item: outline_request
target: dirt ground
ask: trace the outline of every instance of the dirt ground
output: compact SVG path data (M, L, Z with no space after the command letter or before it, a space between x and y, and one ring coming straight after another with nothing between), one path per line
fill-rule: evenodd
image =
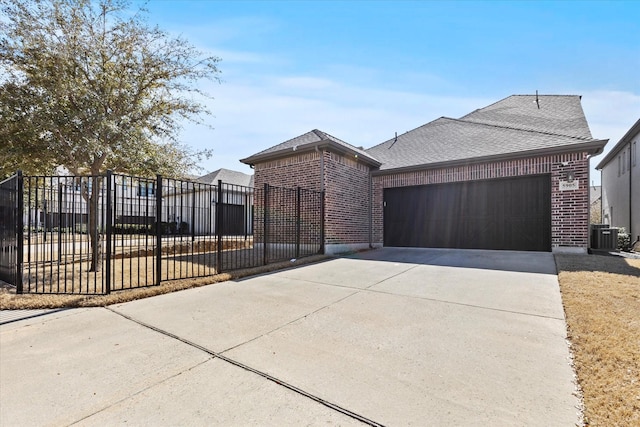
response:
M591 255L555 255L559 281L568 327L568 332L579 384L584 398L584 421L587 426L640 426L640 259L628 259L617 256Z
M0 309L5 310L30 309L61 308L101 306L125 302L195 287L202 286L253 275L260 274L304 264L322 261L330 257L323 255L315 255L293 260L280 262L258 267L242 269L227 273L217 274L206 277L184 279L162 282L160 286L152 286L136 289L129 289L113 292L108 295L71 295L49 294L29 294L17 295L14 287L0 283Z

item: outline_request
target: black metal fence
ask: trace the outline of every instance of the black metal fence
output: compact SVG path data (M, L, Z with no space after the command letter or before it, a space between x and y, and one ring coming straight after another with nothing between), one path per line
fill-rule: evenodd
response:
M158 177L152 179L108 173L100 176L24 176L19 173L0 184L0 245L0 279L16 286L18 293L105 294L115 291L158 285L164 281L210 276L221 272L257 266L323 252L323 193L301 189L289 189L267 186L258 189L219 182L215 185L191 181Z
M21 209L20 205L21 199L19 196L22 191L22 177L20 173L4 181L0 182L0 280L13 284L19 282L20 271L19 267L22 262L21 258L22 252L19 243L22 239L22 227L19 227L19 213Z

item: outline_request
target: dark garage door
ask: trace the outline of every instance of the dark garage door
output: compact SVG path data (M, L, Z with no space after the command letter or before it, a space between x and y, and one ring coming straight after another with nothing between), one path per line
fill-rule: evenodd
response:
M512 178L384 189L384 246L415 247L551 251L551 212L550 179L548 175Z

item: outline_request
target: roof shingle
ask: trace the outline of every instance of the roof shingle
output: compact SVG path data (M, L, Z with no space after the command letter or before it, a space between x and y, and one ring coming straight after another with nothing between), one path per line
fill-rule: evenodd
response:
M516 155L538 150L550 150L598 141L593 140L580 103L580 97L572 95L513 95L486 107L477 110L458 119L443 117L369 149L366 151L383 163L380 170L385 170L477 159L497 156Z
M269 148L241 161L250 164L288 155L291 150L312 149L326 143L336 149L350 153L374 167L378 167L382 170L424 166L449 162L471 161L496 157L527 155L537 151L554 151L571 149L582 144L593 153L599 152L606 141L596 140L592 138L581 104L581 97L576 95L512 95L488 106L474 111L458 119L443 117L366 150L356 147L317 129Z
M592 138L581 104L580 96L576 95L512 95L502 100L463 116L461 120L477 123L481 123L554 134L586 139Z
M258 159L263 159L293 150L301 150L313 145L313 144L326 142L352 153L356 154L360 158L368 161L377 165L379 162L362 148L356 147L340 139L317 129L315 129L304 134L286 141L255 154L245 159L240 160L244 163L251 163Z
M253 187L253 175L249 175L242 172L222 168L215 171L195 179L199 182L207 184L217 185L219 180L226 184L236 185L249 187Z

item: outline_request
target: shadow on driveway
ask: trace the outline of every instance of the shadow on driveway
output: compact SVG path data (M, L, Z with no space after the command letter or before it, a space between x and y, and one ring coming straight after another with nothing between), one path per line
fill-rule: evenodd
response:
M544 252L529 252L507 251L446 249L404 248L385 248L348 255L347 258L382 261L397 263L404 263L480 269L545 274L557 274L552 254Z

